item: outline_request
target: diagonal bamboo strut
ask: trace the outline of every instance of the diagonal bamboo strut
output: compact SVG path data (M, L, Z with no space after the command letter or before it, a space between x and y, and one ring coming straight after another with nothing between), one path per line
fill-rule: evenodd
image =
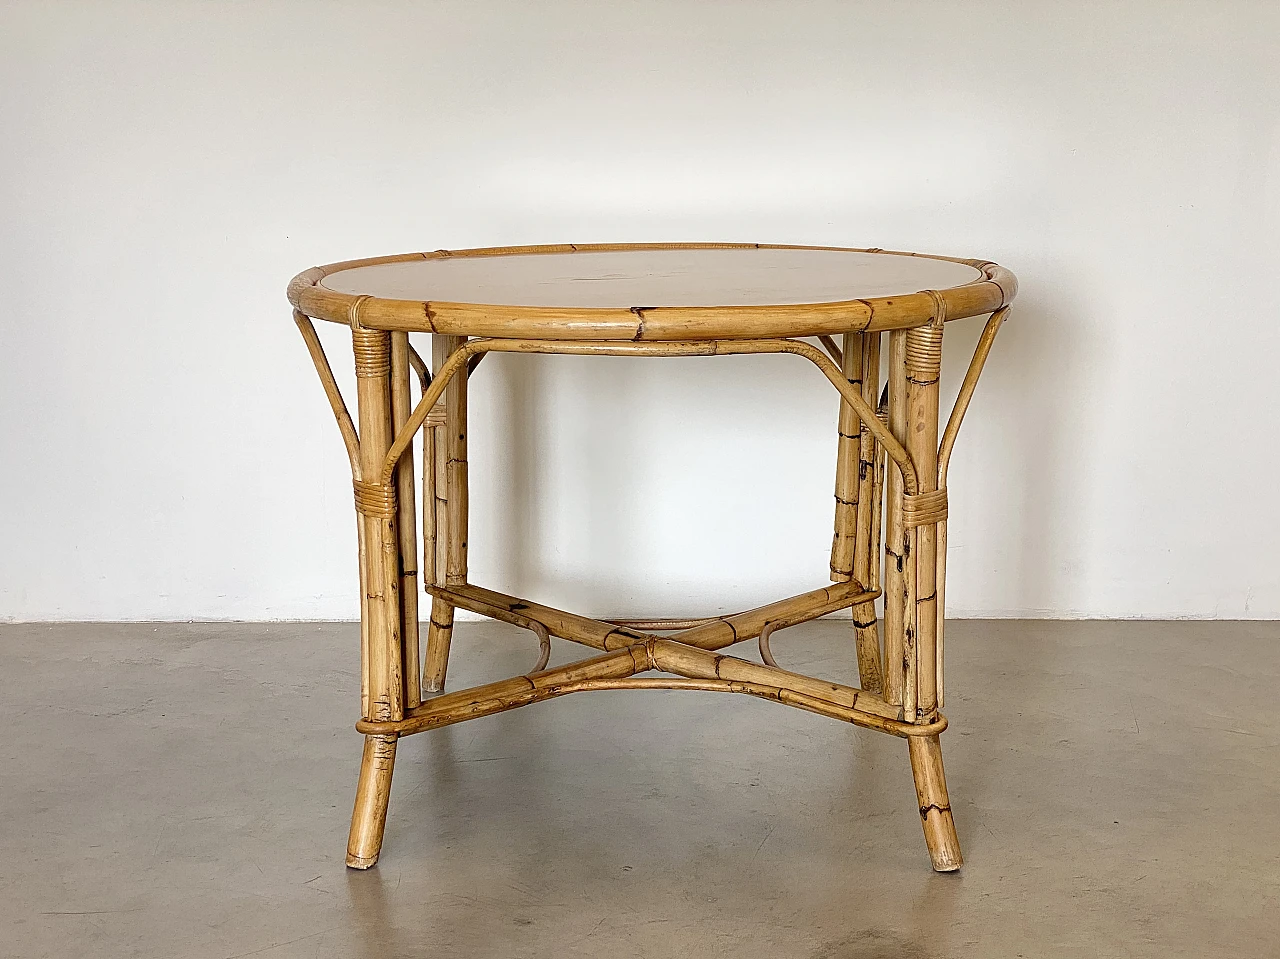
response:
M843 366L843 351L839 345L837 345L833 337L826 334L821 334L818 338L824 348L837 366Z
M939 447L937 467L937 484L940 489L946 488L949 462L959 431L994 341L1009 311L1009 307L1003 307L992 314L986 324L977 344L946 425ZM948 542L948 525L945 519L937 524L936 586L937 594L936 655L937 697L939 709L945 706L944 638L945 614L945 591Z
M977 344L940 442L938 456L938 488L945 487L950 458L957 436L996 336L1008 314L1009 308L1003 307L992 314L986 324Z
M337 422L349 458L354 480L359 481L363 479L360 461L358 435L327 358L310 318L297 310L293 310L293 317L303 337Z
M424 359L410 343L408 346L408 357L410 365L418 377L421 389L424 393L430 382L431 378L430 370Z
M388 483L398 461L412 441L449 381L473 355L495 351L506 352L593 355L700 356L788 353L804 357L817 365L901 470L905 493L912 494L917 490L917 471L903 444L876 418L875 412L858 391L849 385L838 367L820 350L806 343L785 339L739 340L646 343L624 342L588 342L498 339L470 340L454 352L436 373L435 378L394 440L384 461L381 482Z

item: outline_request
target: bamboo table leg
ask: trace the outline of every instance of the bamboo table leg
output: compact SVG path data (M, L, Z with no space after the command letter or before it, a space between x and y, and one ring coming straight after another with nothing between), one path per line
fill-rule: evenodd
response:
M362 719L357 725L365 740L348 845L348 866L367 869L379 859L398 738L574 692L614 689L682 689L742 693L906 738L926 841L935 870L952 872L962 864L943 769L939 736L948 723L940 713L947 464L956 435L1006 307L991 315L939 444L938 390L945 302L934 293L937 310L930 324L889 333L887 392L876 407L879 335L850 334L842 351L826 343L841 365L798 340L778 339L661 343L436 338L434 381L402 335L360 326L357 303L351 317L360 427L358 435L308 316L294 312L339 426L352 466L360 545ZM837 483L838 508L832 570L837 583L731 616L699 620L620 623L595 620L470 585L467 581L467 371L493 349L507 352L661 356L789 353L810 359L842 395L841 447ZM454 610L457 605L532 630L539 638L541 656L529 674L425 700L419 694L443 688ZM767 634L842 609L855 611L862 689L781 670L767 653ZM424 426L424 540L430 544L423 566L434 602L420 691L416 681L416 574L412 439ZM603 656L546 669L551 635L605 651ZM765 666L714 652L758 636L765 654ZM411 359L423 374L423 395L410 412L407 373ZM884 663L875 631L874 605L884 582ZM884 519L884 576L877 556ZM676 675L638 678L650 669ZM882 695L874 687L881 667Z
M903 352L907 429L903 440L917 469L919 488L914 494L902 497L903 519L901 524L906 532L906 595L915 601L902 612L907 631L904 643L909 672L904 678L904 705L914 702L914 718L909 710L907 718L919 723L933 722L938 716L937 599L937 527L946 516L946 490L937 486L939 385L944 313L932 324L909 330ZM947 791L938 736L911 738L909 752L926 841L935 871L959 870L962 860Z
M466 546L468 522L467 405L467 374L465 368L450 380L445 391L446 420L443 426L436 429L433 445L437 463L435 475L436 488L446 490L436 514L436 585L453 585L466 582ZM436 693L444 690L454 618L454 607L436 593L432 602L422 686L424 692ZM465 344L465 337L435 336L433 340L433 356L437 373L450 355Z
M397 721L403 718L405 706L404 657L401 628L403 613L400 600L401 544L397 523L396 481L381 483L383 461L392 443L392 399L390 334L363 328L353 321L352 333L358 394L360 479L355 482L356 507L364 526L364 580L366 589L368 702L369 720ZM376 863L380 851L396 750L396 736L371 736L366 738L348 845L347 864L355 868L367 868ZM407 351L398 351L398 358L407 364Z

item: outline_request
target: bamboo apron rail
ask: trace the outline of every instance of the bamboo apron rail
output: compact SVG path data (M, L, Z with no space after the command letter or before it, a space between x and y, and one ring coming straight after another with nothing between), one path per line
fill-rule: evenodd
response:
M611 690L687 690L746 694L906 739L925 839L935 870L954 871L962 862L943 771L939 734L945 730L943 669L948 467L956 436L1017 286L1013 274L991 262L868 249L750 244L595 244L440 251L342 262L306 270L289 283L288 296L350 460L356 513L361 605L361 733L366 737L347 852L348 866L367 869L379 859L398 738L572 693ZM490 352L665 357L790 354L815 365L838 392L834 531L828 585L734 615L693 619L598 620L483 588L468 581L467 379ZM444 693L455 610L460 608L528 629L539 641L534 669L520 677ZM789 671L776 664L769 641L775 631L843 609L851 609L859 685L833 683ZM989 314L945 427L939 431L939 378L946 322ZM312 322L314 318L350 326L358 415L353 422ZM550 669L551 636L590 647L599 654ZM752 639L758 642L761 663L719 652ZM422 433L420 546L413 444ZM419 589L431 596L424 649L420 650ZM408 338L414 332L433 334L430 364Z

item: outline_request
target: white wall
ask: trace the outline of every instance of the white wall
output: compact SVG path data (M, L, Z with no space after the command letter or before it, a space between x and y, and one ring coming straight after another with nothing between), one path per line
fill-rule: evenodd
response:
M1280 5L1243 3L420 3L168 3L7 2L0 13L0 617L13 619L344 618L355 615L354 520L342 447L282 294L291 275L315 263L386 252L527 242L714 239L870 245L993 258L1017 272L1023 289L974 404L952 468L951 607L955 615L1276 617L1280 612L1275 402L1280 238ZM820 376L793 359L648 360L490 357L474 379L472 568L475 581L595 612L687 613L739 608L826 581L836 403ZM951 391L981 320L948 328ZM325 339L344 360L342 329L328 325Z

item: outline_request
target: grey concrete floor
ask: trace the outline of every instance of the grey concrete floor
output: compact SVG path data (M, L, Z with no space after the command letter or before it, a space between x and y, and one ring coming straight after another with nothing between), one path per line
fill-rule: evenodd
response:
M674 692L584 693L408 739L400 747L382 862L365 874L345 870L344 849L359 755L354 625L13 625L0 627L0 812L0 955L20 957L705 957L835 958L1280 956L1280 719L1271 708L1280 671L1280 624L968 622L948 626L950 728L942 742L966 867L954 876L929 871L903 742L746 697ZM450 685L485 681L528 669L537 650L530 634L499 624L460 624ZM848 622L824 621L777 634L774 654L792 668L849 680L855 663ZM556 662L578 654L557 641Z

